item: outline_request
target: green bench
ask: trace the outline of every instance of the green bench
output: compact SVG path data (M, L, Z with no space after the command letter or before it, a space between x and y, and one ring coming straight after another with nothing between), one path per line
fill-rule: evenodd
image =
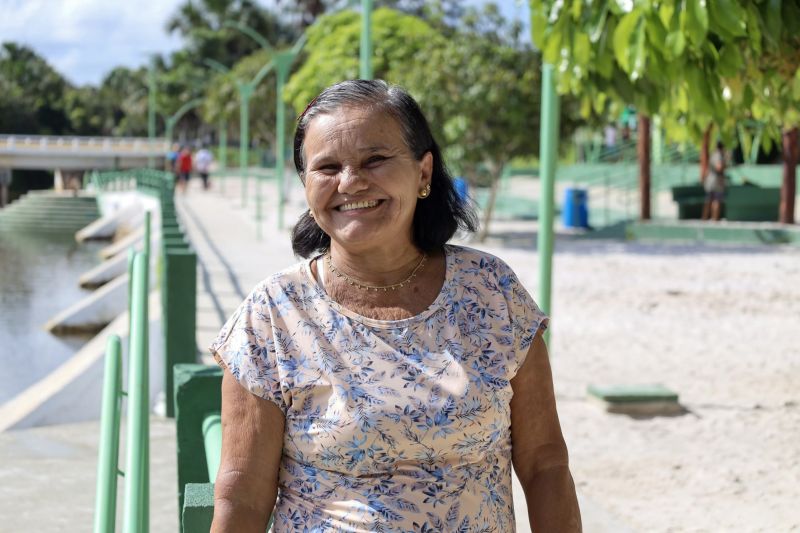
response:
M780 194L780 189L776 187L760 187L753 185L747 184L745 185L731 185L726 188L723 210L723 217L732 221L778 221ZM678 219L682 220L693 219L700 219L702 215L702 210L705 200L705 192L702 185L684 185L671 188L672 198L678 205Z

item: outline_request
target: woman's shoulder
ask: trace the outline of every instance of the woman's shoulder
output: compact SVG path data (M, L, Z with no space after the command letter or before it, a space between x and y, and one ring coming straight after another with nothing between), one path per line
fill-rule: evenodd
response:
M512 271L509 265L502 259L486 251L464 246L447 244L448 252L453 256L455 264L460 269L481 270L488 273L496 273L505 274Z
M289 292L301 291L304 288L310 289L313 285L313 281L308 277L308 260L303 260L278 272L274 273L260 281L250 292L248 296L248 300L258 301L269 300L279 295Z

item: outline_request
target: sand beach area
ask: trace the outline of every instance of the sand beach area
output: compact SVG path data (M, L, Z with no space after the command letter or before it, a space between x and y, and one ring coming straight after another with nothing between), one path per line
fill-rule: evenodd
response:
M800 366L800 254L797 249L558 240L554 258L551 356L561 422L570 449L572 470L579 490L633 530L644 532L775 532L800 531ZM679 393L684 415L644 418L607 413L586 395L586 385L646 384L660 383ZM535 296L537 283L535 250L503 246L495 237L482 246L507 260ZM496 224L495 231L503 234L502 224Z

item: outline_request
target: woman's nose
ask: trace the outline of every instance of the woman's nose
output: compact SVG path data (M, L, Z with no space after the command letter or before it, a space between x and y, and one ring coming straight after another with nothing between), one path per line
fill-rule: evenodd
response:
M354 168L347 166L349 167L344 167L340 173L338 188L338 192L344 194L354 194L363 191L369 187L368 181L362 177L361 172Z

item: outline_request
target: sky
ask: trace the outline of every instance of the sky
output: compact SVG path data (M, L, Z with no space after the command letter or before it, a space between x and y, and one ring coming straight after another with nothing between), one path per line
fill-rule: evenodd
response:
M104 76L115 66L137 67L146 63L152 52L168 53L181 47L181 39L176 35L169 36L165 30L166 22L185 0L0 0L0 42L11 41L28 46L44 57L51 65L71 82L77 85L89 84L98 85ZM508 18L527 19L527 0L495 0ZM465 0L466 4L481 5L488 0ZM267 0L256 0L262 4L267 5Z

